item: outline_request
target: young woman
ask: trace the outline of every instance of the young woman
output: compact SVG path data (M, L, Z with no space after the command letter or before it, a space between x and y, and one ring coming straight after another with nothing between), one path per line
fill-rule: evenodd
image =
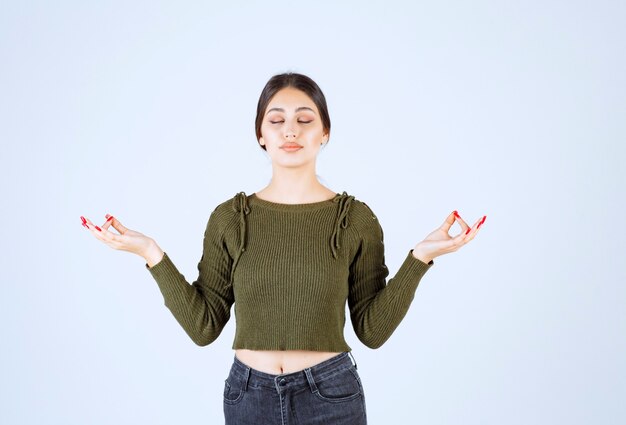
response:
M344 192L340 194L322 185L316 177L316 162L319 151L329 140L331 125L325 98L317 84L307 76L295 72L272 76L262 91L257 107L256 128L257 141L272 160L272 179L267 186L248 196L243 191L218 205L210 215L205 232L198 278L190 285L168 256L153 239L123 226L119 220L107 214L105 223L100 227L81 217L83 224L97 238L111 247L140 255L160 288L167 307L195 343L204 347L216 339L229 319L231 307L235 306L236 326L233 363L224 383L223 405L226 424L366 424L366 410L363 386L355 363L348 356L351 349L344 341L345 305L348 301L351 321L358 339L371 348L378 348L389 338L406 314L421 279L437 256L456 251L475 237L487 216L482 217L471 227L454 211L445 219L444 223L408 252L397 274L386 282L389 271L385 265L383 232L375 214L365 203ZM453 238L447 233L456 220L464 230ZM109 231L111 226L120 233Z

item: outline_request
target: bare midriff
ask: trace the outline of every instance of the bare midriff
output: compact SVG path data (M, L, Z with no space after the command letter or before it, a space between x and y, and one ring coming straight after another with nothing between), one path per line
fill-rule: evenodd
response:
M331 358L342 353L339 352L326 352L297 350L275 351L240 349L235 349L235 355L240 361L251 368L270 374L283 374L301 371Z

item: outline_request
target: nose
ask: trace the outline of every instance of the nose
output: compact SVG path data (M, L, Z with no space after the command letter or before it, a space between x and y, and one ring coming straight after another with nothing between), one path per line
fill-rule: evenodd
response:
M295 139L296 137L296 132L290 127L292 126L286 126L285 134L285 138L288 140L291 138Z

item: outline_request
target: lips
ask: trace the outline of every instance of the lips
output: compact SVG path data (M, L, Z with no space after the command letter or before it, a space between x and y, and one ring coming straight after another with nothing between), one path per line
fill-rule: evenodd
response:
M302 146L296 143L286 143L282 145L281 144L281 149L288 150L297 150L300 148L302 148Z

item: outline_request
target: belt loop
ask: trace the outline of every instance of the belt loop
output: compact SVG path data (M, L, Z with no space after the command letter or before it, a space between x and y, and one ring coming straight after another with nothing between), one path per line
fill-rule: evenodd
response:
M350 353L352 352L348 352L348 353L352 358L354 361L354 365L356 367L354 368L358 370L357 364L355 359L354 356Z
M312 392L314 393L318 392L317 385L316 387L315 381L311 373L311 368L305 368L304 371L306 375L307 379L308 382Z
M251 372L251 368L246 366L245 371L243 386L243 391L247 391L249 379L250 379Z

